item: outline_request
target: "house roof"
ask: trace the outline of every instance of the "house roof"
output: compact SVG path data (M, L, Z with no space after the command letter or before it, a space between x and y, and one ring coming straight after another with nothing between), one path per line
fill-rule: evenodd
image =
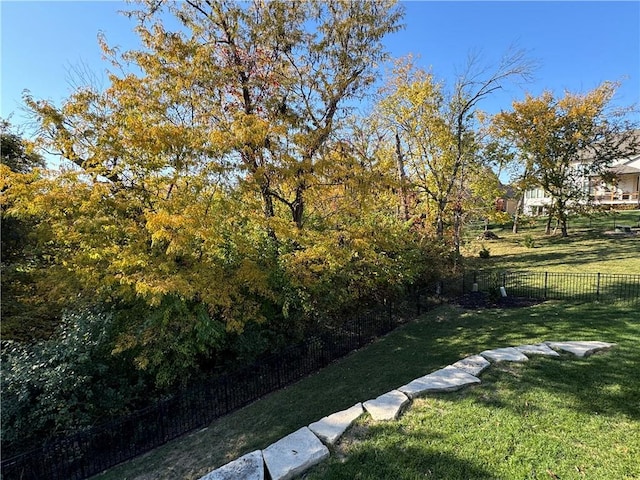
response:
M610 170L614 173L619 175L623 174L627 174L640 173L640 168L632 167L634 166L624 165L618 165L620 166L615 166L610 168Z
M621 154L619 158L613 160L613 165L618 165L622 163L628 163L636 160L640 158L640 129L636 129L616 135L610 140L615 147ZM597 155L596 151L591 148L578 152L574 163L585 163L594 161ZM591 146L595 147L598 143L595 143Z

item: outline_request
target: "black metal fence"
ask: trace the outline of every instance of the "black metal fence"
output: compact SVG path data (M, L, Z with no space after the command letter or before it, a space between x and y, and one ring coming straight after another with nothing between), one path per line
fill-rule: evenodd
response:
M617 302L636 303L640 302L640 274L568 273L519 271L515 272L502 272L488 271L486 272L470 272L464 275L462 286L463 292L471 292L475 290L497 296L501 295L500 287L504 287L507 296L543 299L563 300L585 302Z
M402 301L386 303L365 313L359 313L351 320L334 329L312 337L300 344L294 345L277 354L269 356L237 372L216 378L179 393L170 398L120 419L67 437L54 439L39 447L18 456L1 461L2 480L79 480L87 478L166 443L184 434L206 426L214 420L248 404L265 395L292 383L390 331L408 318L421 312L434 298L453 297L474 291L499 295L499 287L504 287L508 296L547 299L640 302L640 275L582 274L568 274L545 272L470 272L459 277L439 282L432 287L407 295Z
M214 420L248 404L265 395L292 383L388 332L412 315L419 314L425 305L427 293L415 292L398 302L387 302L365 313L356 314L354 318L331 330L312 337L302 343L288 347L280 353L269 356L237 372L221 376L183 391L170 398L118 420L62 438L56 438L39 447L18 456L1 461L2 480L22 479L79 480L87 478L166 443L184 434L207 426Z

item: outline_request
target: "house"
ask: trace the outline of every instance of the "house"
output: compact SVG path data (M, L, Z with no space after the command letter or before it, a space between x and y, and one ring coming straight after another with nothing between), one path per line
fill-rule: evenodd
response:
M500 188L502 195L495 200L495 208L497 212L505 212L511 215L514 215L516 211L518 203L517 199L515 197L515 193L512 187L506 185L500 184Z
M627 159L620 160L610 167L609 170L613 175L614 181L608 182L595 175L589 179L589 195L590 199L595 205L616 208L623 206L627 208L636 208L640 209L640 153Z
M598 175L578 176L577 185L584 193L584 202L589 202L595 206L614 209L626 208L635 209L640 209L640 153L634 154L614 161L607 170L608 179ZM526 215L540 215L545 213L547 207L552 201L551 195L539 186L526 191L524 197L523 210ZM575 161L574 166L578 172L584 160Z
M525 191L523 202L523 213L527 215L532 215L536 216L544 214L547 208L551 203L552 199L549 193L545 191L542 187L537 187Z

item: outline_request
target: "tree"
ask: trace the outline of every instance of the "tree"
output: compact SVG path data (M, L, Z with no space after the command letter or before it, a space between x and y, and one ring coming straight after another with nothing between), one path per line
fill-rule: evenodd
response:
M27 140L19 133L14 130L8 120L0 119L0 158L3 169L3 178L11 172L24 174L32 172L35 168L41 168L45 166L44 158L35 152ZM15 256L20 256L24 254L24 244L26 240L28 227L25 223L5 216L4 213L8 206L3 201L2 206L2 262L12 262ZM2 190L6 189L3 185Z
M348 103L364 94L377 76L377 62L384 58L382 36L399 28L400 10L392 1L216 2L194 0L180 3L145 1L135 13L143 49L119 54L102 40L104 50L115 66L108 89L79 88L59 107L26 95L26 101L40 123L39 145L70 160L72 167L57 175L14 176L8 192L14 202L10 215L23 216L33 212L45 216L52 260L60 272L58 285L70 285L68 299L129 304L141 300L158 311L145 318L129 318L116 351L138 349L138 365L153 368L174 357L181 368L161 375L168 383L200 356L220 347L219 322L230 332L241 333L247 323L271 320L275 309L282 318L301 307L312 291L320 295L342 271L360 271L358 280L366 292L375 282L367 282L366 272L384 263L385 250L368 237L374 230L349 218L350 206L363 202L366 182L354 179L345 167L353 164L353 155L341 134ZM166 12L177 18L181 28L171 32L165 25ZM182 310L176 303L186 305L194 312L187 322L174 313ZM335 194L339 201L327 211L326 200ZM372 248L354 248L368 241ZM344 283L355 284L354 275Z
M43 168L45 164L43 157L33 150L33 146L20 132L15 130L8 120L0 119L0 180L1 238L2 242L0 267L1 271L2 299L1 305L2 327L2 337L6 339L16 338L23 340L46 337L52 333L57 319L57 309L52 305L44 305L41 300L43 296L33 285L32 272L34 263L38 261L42 249L35 237L38 219L30 215L22 218L16 218L6 214L12 207L12 202L7 198L6 191L13 177L17 175L30 175L36 170Z
M579 208L589 202L587 176L596 174L603 175L613 161L638 152L640 146L632 123L627 119L630 108L612 109L610 105L618 85L612 82L604 82L593 90L584 94L565 93L564 97L558 99L548 90L538 97L526 96L525 100L513 103L513 111L499 113L493 118L494 127L500 137L518 151L518 157L524 161L522 182L526 187L534 183L545 189L551 196L552 202L549 208L549 219L556 218L560 226L563 238L568 235L567 221L570 210ZM550 227L550 220L547 226L547 234Z
M493 164L497 166L500 172L506 171L509 175L509 186L512 190L517 201L513 219L512 233L518 233L520 222L520 218L523 212L525 191L535 184L535 179L532 173L533 167L530 157L520 156L518 151L500 137L495 130L495 123L488 127L490 139L485 146L485 155Z
M139 31L148 51L130 53L125 56L144 69L146 76L140 88L153 95L158 86L177 85L168 91L163 88L161 96L187 110L187 122L201 124L207 132L216 131L217 136L208 136L210 146L222 150L225 167L230 164L233 176L243 182L247 188L260 190L266 218L276 217L277 204L284 207L297 227L301 228L304 221L306 191L313 186L314 164L323 153L324 146L337 127L346 101L361 96L377 75L376 65L384 56L381 40L387 33L397 30L400 13L389 0L370 2L267 2L257 1L244 5L230 1L208 2L195 0L167 7L183 24L184 33L166 32L158 15L158 2L147 2L145 11L137 13L141 20Z
M530 66L525 60L522 52L511 52L505 56L493 72L480 68L477 57L471 57L464 72L457 78L451 93L446 93L444 86L436 81L433 75L415 67L409 62L397 64L394 76L387 88L387 94L380 104L380 110L383 116L388 119L389 127L395 134L398 158L409 170L413 187L426 197L428 204L434 211L433 215L437 237L444 238L446 222L452 225L452 239L456 254L459 256L464 197L468 197L468 187L473 178L482 174L483 161L480 157L483 134L480 128L478 104L511 77L528 78Z
M21 133L14 130L8 119L0 119L0 151L1 163L7 166L11 171L21 173L27 173L31 171L35 168L41 168L45 167L44 158L34 150L33 145L26 141Z

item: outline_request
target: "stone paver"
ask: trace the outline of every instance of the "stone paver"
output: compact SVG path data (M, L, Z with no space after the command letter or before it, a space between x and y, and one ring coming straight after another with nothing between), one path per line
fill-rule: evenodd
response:
M559 350L571 353L579 357L586 357L596 352L609 349L615 346L617 344L598 341L567 341L563 342L544 342L555 350Z
M320 420L309 425L309 429L321 440L328 445L333 445L352 423L360 416L364 413L362 403L358 403L350 408L325 417Z
M399 415L401 410L410 400L405 394L397 390L393 390L374 399L364 402L363 405L366 411L371 415L374 420L395 420Z
M464 371L452 366L448 366L444 368L412 381L408 384L403 386L398 389L410 398L414 398L427 393L455 391L471 384L476 384L482 382L478 378Z
M517 350L526 355L537 355L556 356L560 356L556 351L552 349L546 344L542 343L543 344L527 345L523 345L515 347Z
M487 368L490 366L490 362L480 355L473 355L455 362L452 366L469 374L475 376L477 376Z
M199 480L235 480L239 479L248 480L264 480L264 465L263 456L261 451L254 451L243 456L211 472Z
M528 360L528 357L513 347L508 347L504 348L500 348L491 350L487 350L480 353L480 355L484 357L488 360L494 362L501 362L505 361L516 362L523 362Z
M329 457L329 451L325 445L314 435L308 427L304 427L281 439L268 447L262 452L266 466L272 480L286 480L295 477L318 463Z

